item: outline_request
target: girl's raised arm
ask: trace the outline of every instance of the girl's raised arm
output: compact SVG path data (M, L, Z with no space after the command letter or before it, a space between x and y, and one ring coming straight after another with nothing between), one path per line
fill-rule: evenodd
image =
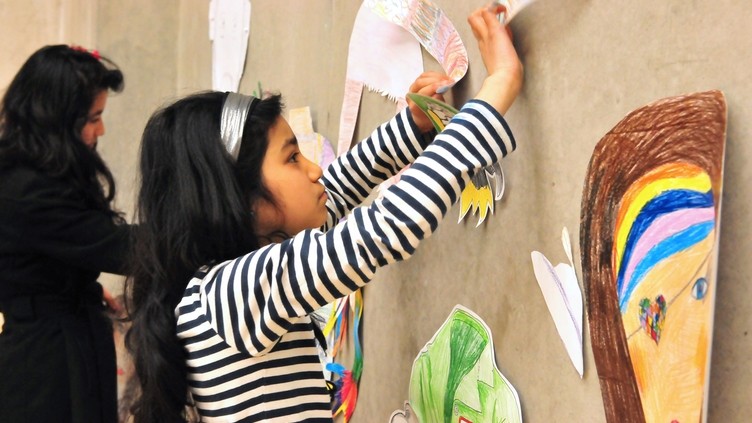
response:
M488 74L475 98L486 102L496 109L501 115L505 114L521 89L523 77L523 68L511 40L511 31L499 22L497 14L503 12L505 8L500 4L494 3L489 6L480 8L475 11L467 18L476 39L481 55Z

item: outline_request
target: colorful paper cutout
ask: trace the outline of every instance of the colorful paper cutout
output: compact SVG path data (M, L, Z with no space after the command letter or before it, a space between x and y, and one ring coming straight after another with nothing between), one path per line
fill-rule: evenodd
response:
M560 263L554 267L542 253L535 251L531 252L531 257L535 275L558 333L564 344L570 359L582 379L584 370L583 359L583 343L582 339L583 307L582 296L576 274L572 257L570 237L567 229L565 226L562 231L562 243L570 264Z
M361 322L363 311L363 304L362 290L358 290L353 293L336 301L323 332L329 343L329 361L325 369L339 377L334 381L335 393L332 404L334 418L341 413L346 423L351 419L357 403L359 383L363 368L363 359L361 335ZM342 364L334 362L349 333L348 328L352 326L354 354L352 370L346 369Z
M311 114L309 106L290 109L288 115L288 122L297 139L299 148L302 154L308 159L318 164L323 168L329 165L335 158L333 149L329 141L321 134L314 132Z
M410 398L405 409L396 411L391 415L390 423L413 421L412 414L421 422L495 422L518 423L522 421L521 409L517 392L496 366L495 356L491 331L481 318L465 307L456 305L446 320L417 356L413 365L410 382Z
M596 146L588 170L583 192L580 236L583 280L588 294L588 312L594 357L601 384L607 422L705 422L707 417L708 376L712 338L726 123L726 103L721 91L709 91L664 99L635 110L618 123Z
M459 222L470 212L479 214L479 220L476 227L482 223L489 213L493 215L495 202L503 197L505 186L504 176L500 161L474 174L469 184L463 189L460 200L460 209ZM458 110L447 104L431 97L411 93L407 96L418 105L430 119L436 130L441 132Z
M457 82L466 74L468 67L467 52L458 33L453 25L440 8L429 0L367 0L363 3L378 16L403 28L415 37L420 43L441 65L447 75Z

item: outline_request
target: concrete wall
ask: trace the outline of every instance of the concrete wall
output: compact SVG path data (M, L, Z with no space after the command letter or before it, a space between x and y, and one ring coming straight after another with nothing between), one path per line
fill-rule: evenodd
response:
M545 252L552 261L565 261L559 242L561 226L568 226L577 253L581 191L590 154L600 138L631 110L663 97L717 88L725 92L729 112L715 324L710 386L709 421L744 421L752 412L748 385L752 377L750 330L752 326L750 240L748 228L752 226L749 160L752 156L752 83L748 73L752 63L752 3L724 0L714 2L637 0L630 2L575 0L538 0L512 22L516 45L525 66L525 86L507 116L520 148L503 163L508 183L506 195L486 224L474 229L474 219L456 224L456 207L434 237L426 241L412 260L382 270L365 292L365 366L355 421L383 421L407 399L409 374L415 356L457 303L465 305L481 316L492 329L498 366L520 393L525 422L605 421L598 379L588 340L585 345L585 377L581 380L569 363L532 272L529 255L533 248ZM132 212L136 158L141 128L154 108L175 96L211 87L211 45L208 39L208 0L113 1L99 0L95 4L93 46L116 61L126 74L126 91L111 99L105 116L109 134L99 144L119 183L118 206ZM337 136L349 36L359 2L340 0L254 0L249 52L240 91L250 93L258 86L282 92L289 107L311 106L316 131L335 141ZM0 81L3 87L27 55L43 43L59 42L65 1L20 1L0 3L0 34L4 42L5 60L0 65ZM470 72L454 91L454 102L460 104L479 88L484 72L465 17L477 5L449 0L436 0L457 27L470 53ZM376 94L365 93L357 132L360 137L394 113L394 105ZM424 55L426 68L439 69L431 57Z

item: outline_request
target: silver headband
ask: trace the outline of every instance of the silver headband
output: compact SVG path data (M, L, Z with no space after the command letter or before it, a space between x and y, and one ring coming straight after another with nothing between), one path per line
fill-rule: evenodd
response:
M222 141L226 149L233 159L237 160L242 140L243 130L247 117L251 114L253 109L259 101L256 97L230 92L227 96L224 102L221 117L221 123L220 132Z

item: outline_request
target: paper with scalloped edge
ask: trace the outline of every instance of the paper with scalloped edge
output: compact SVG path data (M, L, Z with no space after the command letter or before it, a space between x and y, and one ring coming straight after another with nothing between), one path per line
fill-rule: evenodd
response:
M235 0L211 0L209 10L209 37L212 42L212 90L237 92L244 68L250 30L251 8L250 0L239 1Z
M363 4L357 13L349 45L346 78L337 145L337 156L350 149L359 112L362 93L365 86L372 91L377 92L395 102L401 107L405 107L404 96L413 81L423 70L422 54L418 42L402 28L379 17Z
M363 88L367 86L370 90L378 92L397 102L398 110L407 106L404 98L410 86L423 70L422 54L419 45L424 46L429 53L438 60L445 72L457 81L466 74L468 65L467 53L458 32L440 8L428 0L366 0L361 6L357 15L350 41L347 72L337 148L337 155L350 149L358 115Z

